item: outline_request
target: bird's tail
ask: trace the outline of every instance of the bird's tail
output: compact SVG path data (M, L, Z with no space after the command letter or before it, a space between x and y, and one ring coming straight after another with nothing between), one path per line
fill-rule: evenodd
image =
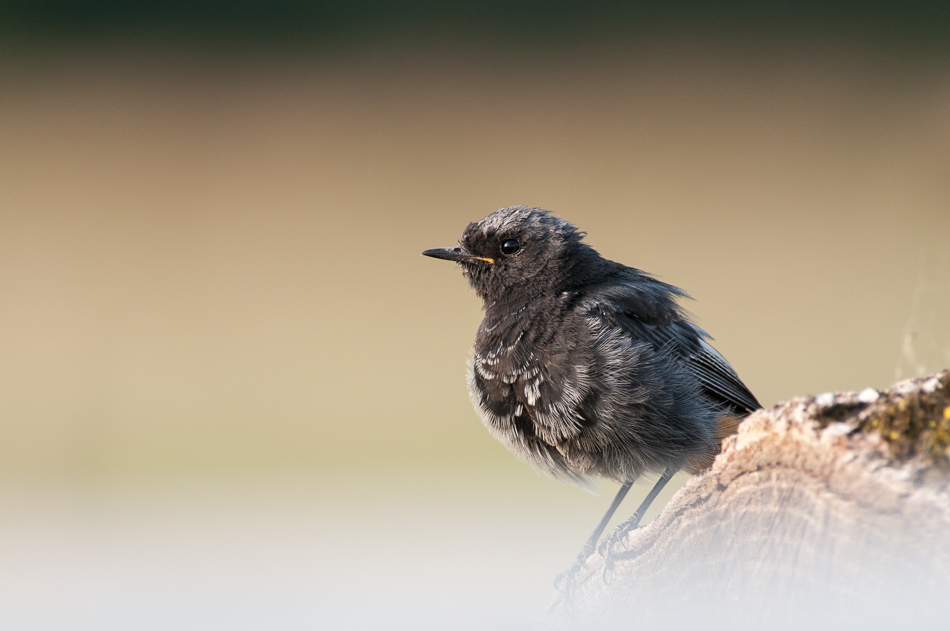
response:
M738 425L743 418L732 414L724 414L717 419L716 426L714 430L714 437L717 444L716 454L720 453L718 447L725 438L736 433Z
M724 414L718 418L713 432L714 442L708 452L702 456L691 460L683 469L689 473L694 475L711 466L715 458L721 452L721 444L723 440L737 431L738 424L742 421L742 417L731 414Z

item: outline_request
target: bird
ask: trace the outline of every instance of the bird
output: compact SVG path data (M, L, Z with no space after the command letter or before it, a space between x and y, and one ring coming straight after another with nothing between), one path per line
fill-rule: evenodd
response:
M425 250L423 256L456 262L483 304L484 316L476 335L467 381L471 400L489 432L519 458L554 479L589 488L595 478L605 478L621 484L615 499L576 559L575 568L595 550L600 536L632 484L643 475L660 474L657 482L631 518L620 527L624 533L636 527L652 501L676 472L698 473L711 465L724 438L734 433L741 419L762 406L722 355L710 345L711 337L693 322L678 300L690 298L684 291L641 270L606 259L585 241L585 231L539 207L513 206L500 209L466 227L456 247Z

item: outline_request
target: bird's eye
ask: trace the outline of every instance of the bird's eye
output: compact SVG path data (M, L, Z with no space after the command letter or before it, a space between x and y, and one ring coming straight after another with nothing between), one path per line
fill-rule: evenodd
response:
M505 255L511 255L517 252L521 249L521 245L518 241L514 240L510 240L503 243L501 247L501 252Z

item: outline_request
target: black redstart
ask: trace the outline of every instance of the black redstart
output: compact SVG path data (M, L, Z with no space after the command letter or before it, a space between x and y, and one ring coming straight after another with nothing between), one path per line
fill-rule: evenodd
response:
M761 406L728 363L708 342L709 335L689 321L675 300L686 293L639 270L605 259L583 241L583 231L542 209L519 206L501 209L468 226L456 247L428 250L423 255L457 262L484 305L485 317L477 332L468 383L473 402L489 431L517 456L551 477L583 485L590 476L610 478L623 486L577 560L581 563L593 550L607 522L633 482L644 473L661 473L659 480L631 519L622 526L623 533L636 527L651 502L673 474L682 468L693 474L711 465L723 438L733 433L740 419Z

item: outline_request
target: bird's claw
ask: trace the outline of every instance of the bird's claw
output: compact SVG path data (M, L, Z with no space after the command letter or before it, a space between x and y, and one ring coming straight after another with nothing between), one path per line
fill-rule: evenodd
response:
M577 573L585 567L588 559L595 551L594 546L588 542L569 568L565 571L557 575L554 580L554 587L560 593L560 597L552 604L552 608L563 602L565 606L569 606L571 602L571 598L575 584Z
M609 583L613 568L614 562L614 552L613 554L614 545L623 538L623 537L629 530L625 529L621 532L618 527L618 530L611 534L606 540L603 545L603 549L604 565L601 576L605 584Z

